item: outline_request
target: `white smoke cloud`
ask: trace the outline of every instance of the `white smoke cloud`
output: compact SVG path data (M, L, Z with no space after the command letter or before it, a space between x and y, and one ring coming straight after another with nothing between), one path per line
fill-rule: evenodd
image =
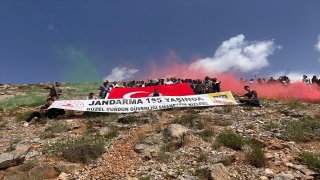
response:
M232 70L239 70L243 72L247 72L260 69L269 66L268 57L274 53L275 49L280 49L283 47L275 45L274 40L260 41L246 41L244 35L241 34L224 41L216 51L214 57L209 57L202 59L200 59L189 66L189 70L201 70L207 73L214 72L223 73Z
M139 71L140 70L134 69L129 69L125 67L116 67L114 68L113 68L110 74L103 79L103 80L107 80L111 82L112 81L121 81L126 80L133 77L135 73Z
M316 45L314 47L316 48L314 49L320 52L320 35L318 35L318 41Z

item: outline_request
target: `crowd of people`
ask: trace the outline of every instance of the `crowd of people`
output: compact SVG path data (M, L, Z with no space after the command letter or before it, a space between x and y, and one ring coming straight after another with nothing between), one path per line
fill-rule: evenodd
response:
M179 84L184 83L188 84L195 94L199 94L214 93L221 91L221 82L216 78L211 78L207 76L203 80L199 79L186 79L171 77L171 78L149 79L145 82L146 81L137 81L133 80L128 82L124 82L120 85L119 83L115 81L111 83L107 80L98 88L99 92L99 98L95 96L93 92L90 92L88 96L84 99L88 100L105 99L106 95L110 92L112 88L125 88L148 87L160 85L164 85ZM53 102L59 99L62 94L63 96L63 89L60 82L57 82L51 86L48 86L43 89L50 89L48 97L45 104L40 108L39 113L38 111L32 112L25 122L23 126L27 126L32 123L39 118L45 117L49 119L53 119L57 117L66 115L63 109L52 108L48 109ZM290 86L291 84L289 77L285 76L280 76L277 80L271 77L267 80L264 78L259 78L255 75L255 80L253 79L248 80L241 78L239 80L239 84L244 85L244 89L248 93L240 95L232 91L233 94L242 97L246 97L249 99L240 99L240 103L246 104L254 106L260 106L258 96L256 90L250 90L250 86L255 84L260 85L266 85L279 84L285 86ZM317 76L313 76L311 80L304 74L302 78L302 83L309 85L320 86L320 79L317 78ZM148 96L162 96L162 95L155 86L154 92Z

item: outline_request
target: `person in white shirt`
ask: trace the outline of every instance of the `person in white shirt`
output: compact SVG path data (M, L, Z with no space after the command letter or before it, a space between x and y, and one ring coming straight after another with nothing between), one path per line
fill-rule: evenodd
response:
M167 81L163 84L173 84L173 82L169 79L171 78L167 78Z
M148 96L151 97L162 96L161 92L160 94L158 88L155 88L153 93L152 93Z
M91 92L90 91L89 96L86 97L86 100L97 100L98 98L94 96L94 94L95 93Z

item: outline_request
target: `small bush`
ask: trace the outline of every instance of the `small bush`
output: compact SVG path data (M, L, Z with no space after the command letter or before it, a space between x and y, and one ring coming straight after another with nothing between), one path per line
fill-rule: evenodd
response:
M228 105L224 106L223 107L223 112L226 114L232 113L233 111L234 106Z
M201 139L207 142L211 142L212 138L214 134L214 130L212 129L205 129L200 135Z
M310 152L308 152L306 151L301 153L295 158L302 163L307 165L308 167L309 168L319 173L320 173L320 153Z
M129 115L118 119L118 122L121 123L128 124L136 122L138 118L135 116Z
M286 101L285 102L284 104L290 108L293 109L305 109L306 107L307 106L303 105L299 99L290 99Z
M226 120L221 120L223 121L219 121L217 125L219 126L223 126L226 127L227 126L231 126L232 125L232 121Z
M78 139L62 140L60 140L54 143L46 145L44 149L44 152L50 157L55 157L62 158L68 161L78 163L87 163L91 161L92 160L96 159L105 151L104 147L106 143L105 139L103 137L95 136L86 136Z
M193 114L187 113L189 114L183 115L180 117L176 117L173 121L173 123L178 124L186 125L192 127L196 126L195 125L195 121L199 116L197 114Z
M55 138L55 135L51 132L43 132L40 136L41 139L44 139Z
M55 122L51 125L52 126L47 129L53 133L60 133L68 131L68 127L67 123L56 121L58 122Z
M2 128L6 127L6 123L2 122L0 122L0 128Z
M242 137L229 130L226 130L218 135L216 139L217 141L227 147L231 148L235 150L241 150L242 146L244 145L244 141Z
M254 124L249 124L245 127L248 129L253 129L254 128Z
M78 145L76 148L68 149L62 152L61 156L65 159L70 162L79 163L87 163L91 161L92 159L96 159L105 151L103 146L101 146L90 144L80 144L82 145Z
M221 143L220 143L216 141L217 142L213 142L211 146L214 150L220 150L221 146Z
M138 179L139 180L150 180L150 176L143 176Z
M246 157L250 164L258 168L260 167L264 167L267 161L266 160L265 154L263 152L261 146L258 145L254 143L250 144L248 144L248 148L245 153Z
M272 131L280 127L277 123L273 122L269 122L268 124L264 125L264 129L268 131Z
M117 131L112 130L112 131L108 133L105 135L104 136L105 139L111 139L117 136Z
M298 121L293 121L295 120L289 121L285 121L284 124L284 131L282 135L282 137L291 141L304 142L310 141L313 140L319 140L320 138L320 122L319 120L308 117L307 118L303 118Z
M168 163L171 158L171 157L170 153L166 152L166 151L165 149L161 149L158 153L156 157L156 160L163 163Z
M204 152L200 152L198 158L198 162L206 162L208 157L208 154Z

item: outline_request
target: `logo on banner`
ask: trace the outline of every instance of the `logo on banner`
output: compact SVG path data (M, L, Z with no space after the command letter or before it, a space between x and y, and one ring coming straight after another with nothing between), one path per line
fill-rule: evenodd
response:
M82 102L78 101L55 101L53 107L58 108L73 109L81 109L85 106L84 105Z
M233 99L234 98L231 98L230 94L225 92L221 93L216 93L208 94L208 95L212 102L216 103L227 104L234 104Z
M146 93L150 94L150 92L142 91L137 91L135 92L131 92L124 95L123 98L131 98L132 95L142 93Z

